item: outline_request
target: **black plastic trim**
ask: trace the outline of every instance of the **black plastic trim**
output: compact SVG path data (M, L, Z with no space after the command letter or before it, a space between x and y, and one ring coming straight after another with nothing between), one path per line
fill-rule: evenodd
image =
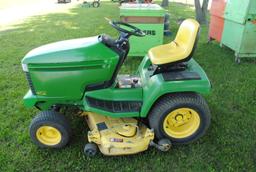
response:
M140 112L141 106L142 106L142 102L140 101L113 101L107 100L97 99L87 96L86 95L86 100L89 106L95 108L109 112L116 113L133 112Z
M101 131L107 129L108 129L108 128L105 122L100 122L102 123L98 123L96 124L99 131Z
M177 72L172 72L162 73L162 75L165 81L174 81L189 80L201 80L201 78L199 74L195 72L183 71L177 71L179 72L175 71Z
M33 85L31 77L29 72L25 72L26 78L28 82L29 87L31 91L34 95L36 95L36 91Z

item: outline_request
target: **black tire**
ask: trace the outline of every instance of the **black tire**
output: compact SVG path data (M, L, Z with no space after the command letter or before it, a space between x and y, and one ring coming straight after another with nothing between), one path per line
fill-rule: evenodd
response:
M98 8L100 5L101 4L97 1L94 1L92 4L92 5L94 8Z
M186 144L194 141L198 139L204 135L210 124L210 121L211 117L209 108L206 102L203 97L197 94L193 93L182 93L178 94L168 95L162 98L157 102L156 102L154 106L151 110L148 117L150 127L154 129L157 139L161 139L166 138L170 139L173 144ZM188 108L193 110L198 114L200 121L198 127L192 134L183 138L170 136L170 134L166 133L163 127L164 127L164 121L168 114L179 108Z
M42 111L32 120L29 128L30 136L33 142L38 146L42 148L61 148L65 146L69 141L71 136L71 130L70 125L68 121L65 117L65 116L57 112L53 111ZM40 131L42 130L42 127L52 127L54 131L57 130L59 134L59 140L58 138L56 142L51 142L51 137L53 136L50 136L50 142L46 142L49 144L43 143L45 141L40 141L40 140L42 136L36 136L38 135L36 134L41 135ZM48 139L49 141L49 136Z
M87 143L84 148L84 152L86 156L91 157L95 156L97 154L98 150L98 148L96 144L94 143Z
M162 138L164 139L160 139L158 142L158 145L162 147L162 149L160 149L161 151L166 152L170 150L172 144L170 140L165 138Z

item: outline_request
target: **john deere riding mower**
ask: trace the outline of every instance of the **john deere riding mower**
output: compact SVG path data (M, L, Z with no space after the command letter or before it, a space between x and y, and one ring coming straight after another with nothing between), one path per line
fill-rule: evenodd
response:
M114 39L104 34L94 37L68 40L42 46L33 50L26 55L22 61L22 66L27 78L30 88L24 98L25 106L30 107L35 107L42 111L32 120L30 127L30 135L33 142L40 147L55 148L60 148L65 146L71 138L71 127L60 108L72 105L78 107L85 118L90 129L88 133L88 142L85 146L84 150L86 154L91 156L96 154L98 148L104 155L115 155L134 154L148 149L149 146L153 146L163 151L167 151L171 144L185 144L196 140L204 134L210 123L210 112L207 104L201 94L206 94L210 92L211 85L204 71L192 57L195 50L200 28L199 24L193 19L187 19L182 23L174 41L164 45L153 47L143 59L136 73L132 75L118 75L120 69L127 57L129 50L129 36L136 36L141 37L145 35L140 29L123 22L108 21L112 27L119 31L120 35L118 39Z

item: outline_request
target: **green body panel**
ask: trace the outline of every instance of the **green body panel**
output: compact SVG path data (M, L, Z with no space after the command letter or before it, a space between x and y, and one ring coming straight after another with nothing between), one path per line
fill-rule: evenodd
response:
M64 101L75 102L82 100L86 86L90 84L101 83L101 82L110 80L118 62L119 58L118 54L113 51L100 42L96 36L91 38L87 38L64 41L43 46L29 52L22 61L23 64L27 64L30 76L33 83L38 101L50 100L58 104Z
M256 1L254 0L239 0L237 1L228 1L227 4L225 12L225 17L223 34L222 38L221 43L235 51L236 56L239 57L256 57L256 5Z
M98 99L111 100L128 101L142 101L142 95L143 91L142 88L120 88L110 87L112 88L103 89L92 91L86 92L85 95L86 96L92 97Z
M33 95L30 89L23 98L24 104L26 107L31 107L35 106L35 105L38 101L38 100L37 96Z
M35 106L35 105L39 107L43 110L50 108L53 104L72 104L78 106L85 111L89 111L108 116L115 117L146 117L151 108L158 99L167 94L175 93L180 92L194 92L202 94L206 94L210 92L211 86L210 82L202 68L192 59L188 62L188 66L187 70L195 72L199 74L201 78L200 80L193 80L171 81L164 81L162 74L157 74L152 76L152 71L147 69L151 64L149 59L146 55L138 68L137 74L141 79L141 87L137 88L116 88L116 82L109 88L85 92L83 99L75 101L75 100L66 97L64 98L59 98L43 96L33 95L30 90L24 98L25 105L28 107ZM86 100L86 96L93 98L101 100L118 101L137 101L142 102L142 106L140 112L118 113L114 113L91 107L89 105ZM85 74L84 78L87 78ZM65 92L62 93L65 94Z
M117 101L143 101L143 92L142 88L115 88L115 83L112 88L98 90L87 92L85 94L84 99L86 101L86 96L102 100ZM91 107L84 101L84 110L87 111L91 111L100 114L102 114L113 117L136 117L140 116L140 113L139 112L119 113L113 113L105 111Z
M158 99L167 94L182 92L194 92L202 94L206 94L210 92L211 85L206 75L200 66L192 59L188 63L187 71L198 73L201 79L172 81L165 81L161 73L153 75L153 70L149 70L151 62L146 54L136 73L136 77L140 78L140 84L135 88L118 88L116 80L110 87L87 91L85 89L88 84L95 84L108 80L113 77L113 72L117 66L118 59L118 55L99 41L96 36L92 38L66 41L43 46L28 53L22 61L23 65L26 64L28 68L30 87L35 89L36 95L32 89L28 91L24 98L24 102L27 107L37 106L42 110L46 110L50 108L54 105L73 105L78 106L81 110L94 112L100 114L115 117L146 117L151 108ZM121 112L115 113L99 107L105 106L106 101L110 102L110 106L114 105L111 101L124 101L121 108L127 107L136 109L130 112ZM96 106L92 107L88 102L88 98L92 98L96 99ZM103 102L104 105L101 105L98 101ZM131 105L129 102L136 103Z
M127 22L139 28L145 32L147 36L143 37L136 37L134 36L130 38L130 45L131 45L130 49L129 56L143 56L147 53L149 49L155 46L163 44L164 21L163 19L165 14L165 12L163 8L156 4L125 4L127 5L122 5L120 8L120 18L127 18L131 17L136 18L140 18L140 19L136 19L139 20L135 22L131 22L128 20ZM139 17L146 17L148 18L153 17L158 17L158 18L160 22L146 22L142 20L145 18L141 18Z
M211 86L210 82L202 68L196 63L193 59L189 61L188 66L189 66L187 70L195 72L199 74L202 80L171 81L164 81L162 74L159 74L152 76L152 71L149 71L148 68L151 63L148 57L146 55L141 63L137 73L141 78L142 88L115 88L114 84L112 88L87 92L85 93L85 97L87 96L95 98L101 100L124 101L141 101L143 102L140 113L132 112L134 113L112 113L90 107L84 100L84 110L106 115L113 117L146 117L149 111L153 105L158 99L164 95L173 93L182 92L194 92L202 94L206 94L210 92Z
M138 71L140 75L143 89L143 107L142 105L140 116L142 117L146 117L149 111L155 102L161 97L167 94L175 93L180 92L194 92L202 94L207 94L210 92L211 86L210 82L208 78L202 68L198 65L196 61L192 59L188 62L188 67L187 71L195 72L199 74L201 78L200 80L193 80L171 81L165 81L162 75L163 74L159 74L152 76L152 71L148 71L148 68L151 63L148 57L146 56L142 62L140 66Z
M53 97L41 96L35 95L30 91L32 90L28 90L28 91L24 97L23 96L24 105L29 108L36 106L42 110L47 110L53 106L54 105L73 105L77 106L81 108L83 108L83 101L81 100L75 100L60 98Z

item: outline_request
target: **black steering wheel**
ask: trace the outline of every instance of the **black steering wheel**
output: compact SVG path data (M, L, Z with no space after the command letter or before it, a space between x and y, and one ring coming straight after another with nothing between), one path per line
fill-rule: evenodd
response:
M128 36L132 35L140 37L142 37L146 35L142 30L134 26L124 22L118 21L109 21L109 24L117 30L123 33L129 34L128 35ZM128 30L121 27L124 26L130 29L132 30Z

